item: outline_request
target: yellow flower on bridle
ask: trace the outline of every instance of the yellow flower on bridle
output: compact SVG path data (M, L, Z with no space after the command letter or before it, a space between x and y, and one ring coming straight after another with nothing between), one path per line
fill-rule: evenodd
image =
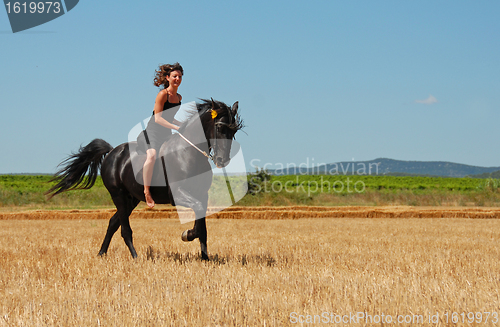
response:
M215 110L211 110L211 115L212 119L215 119L217 116L217 112Z

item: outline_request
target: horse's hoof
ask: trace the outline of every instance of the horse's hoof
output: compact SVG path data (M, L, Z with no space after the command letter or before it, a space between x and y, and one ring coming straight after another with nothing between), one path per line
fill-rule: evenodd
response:
M188 237L188 230L185 230L182 234L182 240L185 242L189 242Z

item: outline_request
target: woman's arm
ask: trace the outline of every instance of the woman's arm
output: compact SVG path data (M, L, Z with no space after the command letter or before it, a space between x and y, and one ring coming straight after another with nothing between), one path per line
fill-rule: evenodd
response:
M166 92L159 92L156 98L155 104L154 106L155 122L167 128L177 130L179 129L179 127L165 120L161 115L162 110L164 105L167 100L168 96Z

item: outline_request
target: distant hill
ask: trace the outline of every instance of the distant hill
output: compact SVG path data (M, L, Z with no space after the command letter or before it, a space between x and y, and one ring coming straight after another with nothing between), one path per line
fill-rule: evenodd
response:
M333 163L321 166L309 167L289 167L282 169L269 170L269 174L278 175L313 174L350 175L405 175L455 177L462 177L485 174L490 174L496 171L500 171L500 167L482 167L448 162L436 161L405 161L382 158L368 161L357 161Z

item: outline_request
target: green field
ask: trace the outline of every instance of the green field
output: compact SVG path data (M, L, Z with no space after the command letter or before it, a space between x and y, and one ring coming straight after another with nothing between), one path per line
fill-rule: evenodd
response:
M313 190L318 187L319 191L335 193L346 193L359 192L365 190L392 190L396 191L405 190L429 190L452 191L473 191L479 189L484 184L484 180L479 179L465 178L416 177L380 176L348 175L299 175L289 176L274 176L270 178L272 183L285 185L288 181L288 185L297 187L301 185L307 189ZM275 189L279 189L276 184Z
M237 203L246 206L273 205L369 205L458 206L500 206L500 179L451 178L427 177L336 175L302 175L270 176L262 172L248 175L249 193ZM113 207L112 200L99 177L91 190L78 190L60 194L49 200L44 194L51 186L49 175L0 175L0 208L7 210L11 208L54 209L63 209L72 208L79 209ZM213 190L219 189L222 185L214 185Z
M293 204L316 205L379 205L466 206L500 206L500 179L449 178L436 177L402 176L336 175L297 175L269 176L261 171L249 176L249 195L242 199L240 204L250 206L252 202L268 205L288 205Z
M54 184L50 182L51 176L47 175L0 175L0 208L24 207L36 209L40 208L47 209L60 209L75 208L82 209L104 207L114 207L109 195L100 178L98 178L94 187L89 190L76 190L60 194L48 201L44 193Z

